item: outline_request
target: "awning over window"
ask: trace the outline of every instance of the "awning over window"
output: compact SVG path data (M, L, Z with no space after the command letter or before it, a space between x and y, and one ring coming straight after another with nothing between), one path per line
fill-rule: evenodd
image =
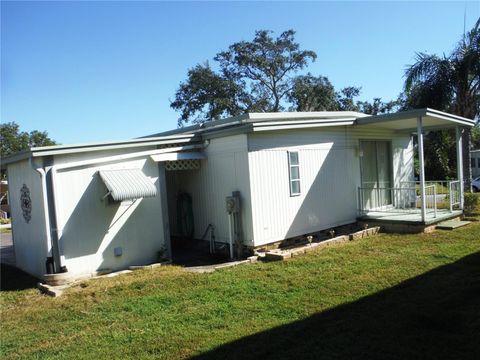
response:
M147 176L139 169L122 169L118 170L102 170L98 173L109 191L109 193L115 201L129 200L147 197L155 197L157 194L157 188Z

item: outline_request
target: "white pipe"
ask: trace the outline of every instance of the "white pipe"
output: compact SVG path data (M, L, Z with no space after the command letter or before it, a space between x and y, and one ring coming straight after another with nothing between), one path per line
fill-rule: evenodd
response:
M62 227L59 220L59 216L58 199L59 199L58 192L56 184L56 169L54 165L51 170L51 175L53 194L52 192L53 203L55 215L55 220L56 228L52 229L52 230L55 235L56 240L58 249L59 257L59 267L61 268L65 266L63 252L60 245L60 240L63 234L63 225Z
M34 165L32 158L29 159L32 168L40 174L41 180L42 190L43 206L44 212L45 230L45 234L47 242L47 252L49 257L52 256L52 243L50 225L50 216L48 206L47 188L46 183L46 172L42 167L38 167Z
M232 259L234 258L233 253L233 244L232 227L232 219L233 213L229 213L229 240L230 258Z

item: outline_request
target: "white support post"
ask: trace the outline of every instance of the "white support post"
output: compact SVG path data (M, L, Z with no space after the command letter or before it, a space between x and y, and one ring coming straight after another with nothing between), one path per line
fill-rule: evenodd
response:
M463 150L462 135L463 131L458 125L456 128L456 141L457 163L457 176L459 181L460 203L460 209L463 210L464 206L464 189L463 166Z
M419 162L420 180L420 184L421 206L421 214L422 222L425 222L426 218L426 206L425 183L425 179L424 156L423 132L422 121L422 117L418 117L417 122L417 128L418 150Z

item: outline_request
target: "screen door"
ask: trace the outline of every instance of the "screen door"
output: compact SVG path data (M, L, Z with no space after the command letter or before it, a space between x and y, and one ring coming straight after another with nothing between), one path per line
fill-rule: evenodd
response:
M363 208L372 210L381 208L392 204L392 168L391 145L389 141L360 141L361 164L362 202Z

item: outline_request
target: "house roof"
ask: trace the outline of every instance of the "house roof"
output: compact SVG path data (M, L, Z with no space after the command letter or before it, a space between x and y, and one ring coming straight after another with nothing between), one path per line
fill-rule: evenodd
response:
M321 112L278 112L256 113L246 113L238 116L207 122L200 124L172 130L147 136L160 136L180 134L203 134L217 132L223 132L227 129L237 128L246 131L278 130L283 129L329 126L348 125L352 125L356 119L369 116L360 112L346 111L341 111L325 112Z
M133 139L121 141L112 141L91 143L79 144L61 145L41 147L33 147L27 150L22 151L12 155L2 158L2 168L11 163L27 159L31 157L37 157L75 153L96 151L122 149L123 148L135 148L159 145L163 145L185 143L195 141L199 138L194 134L178 134L180 135L160 136L145 138Z
M422 117L423 128L427 130L432 129L444 129L454 127L458 125L469 127L475 126L475 121L470 119L427 108L382 115L368 115L363 113L347 111L323 112L293 112L271 113L247 113L239 116L208 122L201 124L177 129L149 136L184 134L200 134L204 137L225 136L234 133L257 131L285 130L303 128L312 128L330 126L361 125L372 125L393 130L416 131L418 118Z
M2 159L2 166L21 160L33 157L83 152L167 144L184 143L248 132L328 127L335 126L374 126L398 131L413 132L417 131L417 119L421 116L424 130L430 130L451 128L457 126L473 127L476 121L473 120L428 108L381 115L368 115L363 113L348 111L320 112L286 112L264 113L248 113L241 115L177 129L126 141L92 143L88 144L66 145L33 148Z
M356 124L359 125L373 125L393 130L408 131L416 131L417 127L417 120L420 116L422 119L422 126L425 130L446 129L458 126L472 127L475 125L475 121L467 118L428 108L424 108L388 114L370 116L357 119Z

